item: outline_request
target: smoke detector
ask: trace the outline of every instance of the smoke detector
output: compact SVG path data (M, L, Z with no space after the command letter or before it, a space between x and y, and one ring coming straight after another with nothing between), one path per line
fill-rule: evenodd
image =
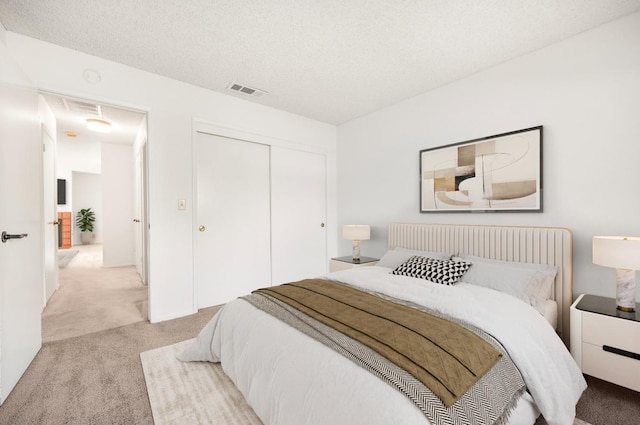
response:
M250 96L254 97L259 98L269 93L266 91L232 82L227 86L227 90L237 93L239 93Z

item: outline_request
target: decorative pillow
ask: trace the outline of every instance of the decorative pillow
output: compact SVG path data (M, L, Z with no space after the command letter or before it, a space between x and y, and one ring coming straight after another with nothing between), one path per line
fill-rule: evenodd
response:
M463 253L462 252L459 256L465 261L476 263L480 262L493 264L505 267L528 270L538 271L541 272L535 275L536 283L540 287L537 289L538 297L542 301L552 299L552 295L555 282L555 277L558 271L558 266L547 264L515 262L506 261L475 256Z
M464 261L442 260L418 256L412 256L410 259L396 267L391 273L393 274L425 279L435 283L451 285L457 282L465 273L472 264Z
M405 262L413 256L419 256L443 260L448 260L451 258L451 254L444 252L434 252L410 250L396 247L392 250L387 251L382 258L378 261L377 266L392 268L393 269Z
M544 314L544 303L550 296L555 271L551 272L543 270L529 269L517 267L506 266L502 264L487 262L475 261L468 271L461 280L467 283L481 286L496 290L516 297L537 309L542 314Z

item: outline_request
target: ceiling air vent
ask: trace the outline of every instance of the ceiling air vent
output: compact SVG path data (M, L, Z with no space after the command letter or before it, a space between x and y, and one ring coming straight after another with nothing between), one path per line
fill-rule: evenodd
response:
M242 85L235 83L231 83L227 88L227 90L259 98L269 93L263 90L258 89Z
M93 115L100 117L102 117L101 106L93 103L84 102L70 99L62 98L62 101L65 107L68 111L81 113Z

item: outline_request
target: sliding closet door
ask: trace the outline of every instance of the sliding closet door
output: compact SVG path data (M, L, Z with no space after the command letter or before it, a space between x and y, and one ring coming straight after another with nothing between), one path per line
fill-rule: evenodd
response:
M272 281L273 285L318 276L326 273L327 262L326 241L326 162L325 155L276 147L271 147L272 213Z
M196 235L196 265L197 307L201 308L225 303L239 296L247 294L255 289L271 285L270 228L270 184L269 179L270 157L269 146L201 133L197 133L196 143L197 226Z

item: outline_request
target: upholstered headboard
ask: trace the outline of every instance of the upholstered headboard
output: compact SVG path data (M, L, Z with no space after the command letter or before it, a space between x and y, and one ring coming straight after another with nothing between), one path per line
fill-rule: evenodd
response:
M570 306L573 299L572 276L572 232L565 228L477 225L433 224L414 223L390 223L388 234L388 245L390 249L400 247L430 251L444 251L456 254L464 252L472 255L507 261L553 264L559 268L555 281L554 298L558 306L558 323L557 330L565 345L569 345L569 320Z

